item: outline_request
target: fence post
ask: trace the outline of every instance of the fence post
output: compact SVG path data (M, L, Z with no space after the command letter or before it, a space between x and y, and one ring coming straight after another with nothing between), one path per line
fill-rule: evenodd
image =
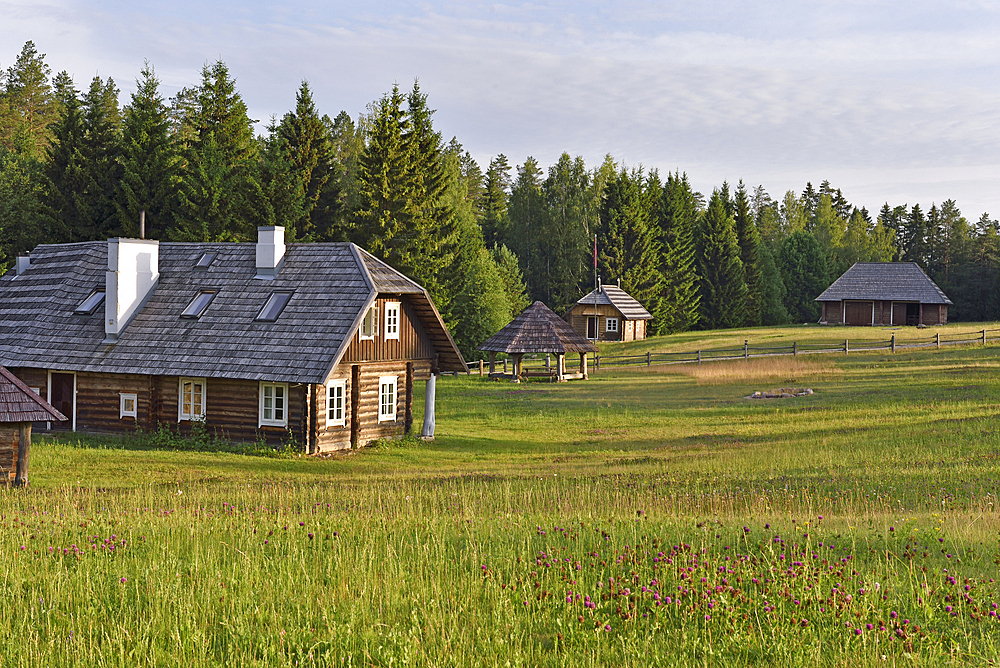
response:
M595 371L599 371L600 369L600 356L599 354L595 354Z
M651 353L649 352L646 353L647 361L647 367L651 366Z
M939 348L940 348L940 332L936 333L936 347Z
M550 356L547 352L546 357L546 372L549 373L551 372L551 361Z
M793 356L797 356L797 342L793 342Z
M891 336L891 340L890 344L891 352L894 353L896 352L896 348L895 335L894 332Z
M844 349L845 355L849 354L849 343L848 339L845 339Z
M744 345L744 359L748 361L748 340L745 340Z
M479 363L479 376L482 377L484 376L484 360L480 358Z
M697 352L697 360L699 365L701 365L702 361L702 352L703 351L699 350Z
M986 346L986 330L985 327L983 331L982 329L982 341L984 346Z

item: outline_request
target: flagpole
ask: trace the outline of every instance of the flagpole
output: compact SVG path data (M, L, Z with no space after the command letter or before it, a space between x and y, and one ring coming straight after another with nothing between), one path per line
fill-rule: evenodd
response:
M594 239L594 246L593 263L594 269L595 291L595 342L599 340L599 326L598 299L599 289L597 267L597 235L595 232Z

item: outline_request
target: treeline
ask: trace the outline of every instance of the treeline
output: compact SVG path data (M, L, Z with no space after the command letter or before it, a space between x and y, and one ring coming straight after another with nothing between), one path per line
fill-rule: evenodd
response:
M294 109L270 122L260 137L224 62L204 66L200 84L165 100L152 65L143 66L130 102L120 109L115 81L95 77L82 92L65 72L54 75L30 41L0 80L0 268L36 245L137 235L140 209L146 212L146 236L169 241L254 241L259 225L283 225L289 241L354 241L428 287L466 355L536 298L561 312L593 287L592 251L597 235L598 271L606 284L618 281L653 313L651 333L815 321L820 313L813 299L855 261L916 260L954 301L951 319L983 320L1000 318L1000 247L997 223L984 214L970 225L951 199L924 212L920 205L883 206L876 216L850 203L828 182L774 199L762 189L722 183L708 198L693 190L685 173L665 175L616 163L609 155L594 169L566 153L545 170L531 157L514 167L503 154L492 159L485 172L455 138L446 143L432 123L433 112L417 83L408 91L394 87L356 119L342 111L332 119L316 108L307 82L299 86Z

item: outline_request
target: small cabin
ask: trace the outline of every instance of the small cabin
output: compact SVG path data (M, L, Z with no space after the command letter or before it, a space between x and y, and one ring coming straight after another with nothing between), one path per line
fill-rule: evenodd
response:
M41 398L38 393L27 386L5 367L0 366L0 479L4 484L26 485L27 479L32 422L65 421L66 417Z
M582 298L568 310L565 316L566 320L578 334L592 341L617 341L624 342L642 340L646 338L646 323L653 317L638 301L616 285L602 285Z
M870 262L855 264L814 300L822 304L821 324L842 324L856 326L897 326L940 325L947 324L948 307L952 302L915 262Z

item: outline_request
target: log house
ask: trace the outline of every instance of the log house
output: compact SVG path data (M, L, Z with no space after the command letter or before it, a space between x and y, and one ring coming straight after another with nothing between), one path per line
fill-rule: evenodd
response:
M625 342L646 339L646 322L652 319L652 315L636 300L618 286L614 285L601 285L574 304L565 315L565 319L579 335L593 341L618 341Z
M815 300L822 305L821 324L842 324L858 326L909 326L947 324L948 307L952 302L915 262L874 262L854 264Z
M259 228L257 243L175 243L130 239L37 246L27 259L0 279L0 361L69 418L66 423L46 422L41 428L103 432L154 431L162 425L187 433L194 422L235 441L263 440L272 444L294 439L310 454L342 449L409 432L412 421L412 388L415 381L431 382L441 371L465 371L465 362L425 289L352 243L284 244L282 227Z

